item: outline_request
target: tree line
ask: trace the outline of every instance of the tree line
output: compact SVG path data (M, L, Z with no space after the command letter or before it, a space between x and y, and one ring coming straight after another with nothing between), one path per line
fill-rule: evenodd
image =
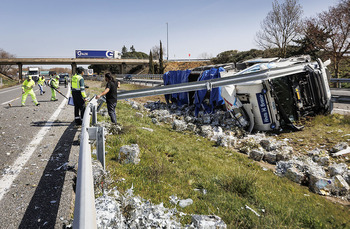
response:
M346 77L350 75L349 59L350 51L350 0L342 0L327 10L319 13L314 17L303 19L302 16L303 11L301 6L297 0L285 0L282 4L275 0L272 4L272 9L261 23L261 29L256 33L255 42L262 50L253 49L241 52L236 50L224 51L211 60L215 63L241 62L248 59L260 57L279 57L284 58L299 55L310 55L312 59L331 59L332 63L331 69L334 77L338 78L339 76Z

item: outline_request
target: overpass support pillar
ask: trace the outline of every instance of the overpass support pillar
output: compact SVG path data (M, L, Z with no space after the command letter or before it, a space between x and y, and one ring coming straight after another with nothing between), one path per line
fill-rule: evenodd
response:
M126 63L122 63L120 66L120 74L125 74L126 68Z
M23 75L23 64L21 63L16 63L18 64L19 72L19 80L22 80L23 78L22 73Z
M71 65L72 71L72 76L76 74L77 64L76 63L72 63Z

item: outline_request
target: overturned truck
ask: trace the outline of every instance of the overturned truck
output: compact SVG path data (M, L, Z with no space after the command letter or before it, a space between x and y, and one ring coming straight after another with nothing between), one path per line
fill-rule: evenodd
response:
M328 82L330 76L326 66L329 62L324 63L319 59L315 62L311 62L309 56L304 56L285 59L275 59L266 62L262 59L256 60L255 64L240 71L230 65L201 67L190 71L183 71L169 72L164 75L164 85L220 78L230 78L247 76L247 80L240 83L233 84L229 84L213 89L202 90L189 92L187 96L179 93L174 93L166 96L167 101L177 102L180 105L184 103L195 104L197 108L201 108L206 112L215 112L216 109L220 109L220 105L224 104L227 110L238 125L250 131L254 130L265 131L278 129L284 126L288 126L294 129L302 129L296 123L300 118L304 116L329 113L332 109L331 102L331 95ZM258 75L263 73L265 77L259 80L251 80L250 76Z
M175 103L179 106L186 104L195 106L195 116L201 111L205 113L214 113L220 109L226 109L236 124L250 132L254 130L263 131L275 130L287 126L297 130L303 128L295 123L304 116L330 113L332 109L331 96L328 81L330 75L326 66L330 64L329 60L324 63L319 59L313 63L308 56L302 56L285 59L258 59L247 62L250 66L242 69L242 64L238 67L233 64L206 66L184 71L169 71L163 75L164 86L139 90L119 92L117 100L139 97L164 94L167 103Z

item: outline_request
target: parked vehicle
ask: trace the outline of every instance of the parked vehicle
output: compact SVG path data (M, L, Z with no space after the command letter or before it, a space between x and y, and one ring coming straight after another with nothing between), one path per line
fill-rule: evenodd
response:
M40 69L37 67L29 67L28 70L27 75L32 77L32 78L36 83L39 79L40 73Z
M122 79L125 80L132 80L132 75L127 75Z
M59 84L64 84L68 83L69 79L69 74L67 73L63 73L59 74Z

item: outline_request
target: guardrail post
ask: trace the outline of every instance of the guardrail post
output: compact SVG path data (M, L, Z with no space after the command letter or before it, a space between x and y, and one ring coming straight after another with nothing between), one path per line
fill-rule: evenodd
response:
M104 131L104 127L91 127L87 128L89 139L89 140L93 140L96 141L96 152L97 158L100 162L103 167L104 171L105 169L105 142Z
M91 104L92 118L92 124L93 126L97 124L97 111L96 106L92 105Z
M96 144L97 156L98 159L102 165L102 166L105 171L105 142L104 131L104 127L98 127L97 130L97 140Z

